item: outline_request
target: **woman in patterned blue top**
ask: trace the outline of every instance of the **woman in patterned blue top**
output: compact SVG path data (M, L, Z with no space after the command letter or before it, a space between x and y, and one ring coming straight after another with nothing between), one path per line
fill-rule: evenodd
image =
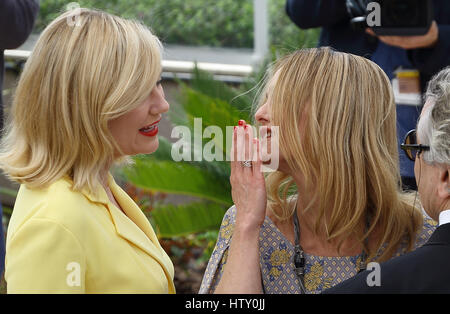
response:
M376 64L364 58L323 48L297 51L279 60L268 73L268 78L254 118L260 127L269 131L261 140L253 139L252 128L241 122L234 132L232 169L231 174L233 204L224 217L215 249L208 264L199 293L318 293L353 276L370 261L383 261L412 250L423 244L434 230L435 223L425 218L407 194L401 191L396 134L396 115L394 99L388 78ZM262 164L272 163L261 152L278 138L270 136L275 125L279 131L279 167L265 177L261 170ZM252 164L240 162L237 153L244 151L246 160L254 154L258 157Z

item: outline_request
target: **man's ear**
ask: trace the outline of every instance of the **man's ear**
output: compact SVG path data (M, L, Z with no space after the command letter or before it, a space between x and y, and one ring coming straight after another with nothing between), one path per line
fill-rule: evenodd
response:
M437 188L438 192L438 196L443 199L445 199L450 198L450 166L446 165L442 167L439 167L439 180Z

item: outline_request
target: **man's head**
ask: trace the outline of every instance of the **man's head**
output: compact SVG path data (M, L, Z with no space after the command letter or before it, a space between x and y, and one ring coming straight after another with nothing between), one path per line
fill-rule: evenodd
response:
M447 67L436 75L429 83L426 94L426 101L419 120L417 128L417 143L429 146L429 150L419 153L415 162L415 174L419 192L423 207L433 219L438 220L439 214L442 210L450 209L450 67Z

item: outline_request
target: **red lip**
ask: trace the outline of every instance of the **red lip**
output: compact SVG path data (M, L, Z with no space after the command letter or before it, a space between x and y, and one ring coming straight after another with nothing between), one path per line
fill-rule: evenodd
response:
M155 122L140 129L139 128L139 133L143 135L148 137L152 137L157 135L159 131L158 126L156 126L150 131L144 131L144 129L146 129L158 124L161 120L161 118Z
M160 119L153 123L143 127L144 128L140 128L142 129L150 127L160 122L161 121L161 117Z
M153 130L149 132L139 131L139 133L143 135L148 137L152 137L157 135L159 131L157 125Z

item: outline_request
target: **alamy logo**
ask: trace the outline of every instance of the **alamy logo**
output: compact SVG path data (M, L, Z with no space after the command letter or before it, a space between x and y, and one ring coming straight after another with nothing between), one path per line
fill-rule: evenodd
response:
M366 269L371 272L367 275L366 282L369 287L380 286L381 286L381 267L379 263L375 262L372 262L367 264L367 268Z
M366 9L366 12L368 12L366 19L366 22L369 27L381 26L381 7L379 3L377 2L369 2Z
M66 282L69 287L80 287L81 285L81 267L79 263L75 262L71 262L67 264L66 269L69 273L66 277Z
M171 153L171 157L175 162L186 161L224 161L224 157L223 152L230 152L231 150L234 126L226 126L225 130L217 126L209 126L203 129L202 118L194 118L193 135L190 128L186 126L176 126L172 129L171 138L179 140L172 144ZM266 127L260 127L259 131L253 126L248 125L252 130L254 137L259 133L261 159L264 163L261 170L264 172L272 172L278 169L279 161L279 126L270 126L270 133ZM226 161L245 161L245 151L251 151L250 147L238 146L236 152L231 153L226 153L225 157ZM249 158L255 162L256 154ZM211 139L208 142L203 145L203 140ZM233 153L235 153L237 160L234 157ZM249 145L253 142L250 140ZM224 144L224 137L225 139L225 147Z

